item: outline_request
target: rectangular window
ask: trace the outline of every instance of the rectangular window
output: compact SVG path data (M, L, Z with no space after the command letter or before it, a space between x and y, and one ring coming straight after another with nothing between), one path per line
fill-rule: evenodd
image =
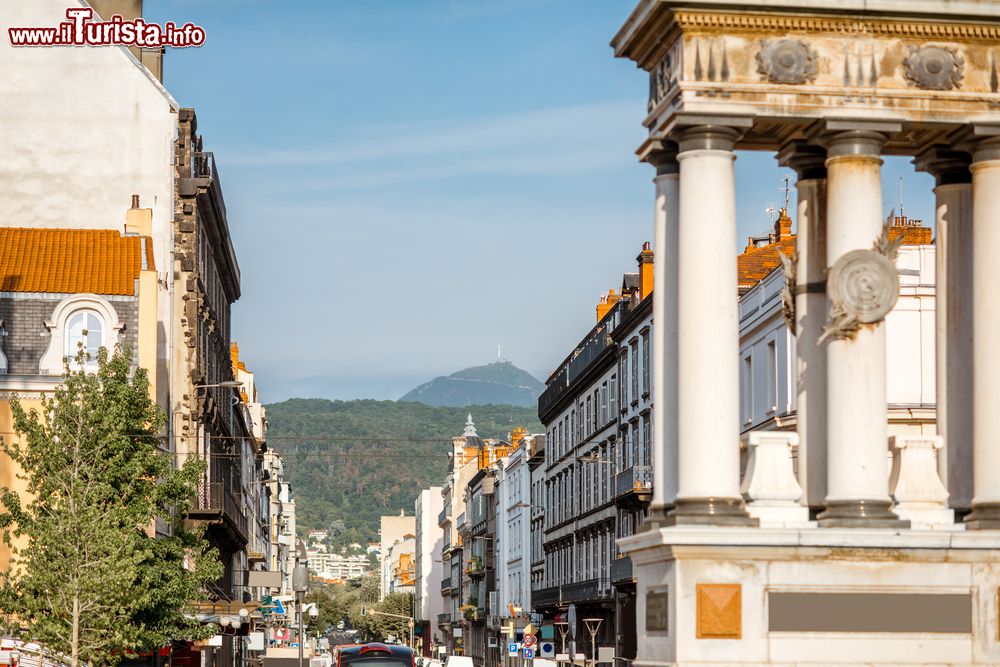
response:
M742 419L743 425L748 424L753 422L753 376L752 353L749 353L743 357L742 368L741 397Z
M597 404L601 399L600 390L596 389L594 391L594 421L591 426L596 434L596 432L600 427L600 421L597 417Z
M592 414L592 407L591 398L588 396L586 400L586 427L585 436L589 436L593 431Z
M620 393L619 391L619 410L625 410L628 403L627 389L628 385L627 381L628 375L628 353L626 349L622 354L620 358L619 365Z
M608 394L609 398L609 420L612 421L617 418L618 403L617 388L617 375L612 375L609 384Z
M651 439L651 424L649 415L644 415L642 419L642 452L639 463L644 466L650 465Z
M644 395L648 395L650 391L650 341L649 332L647 331L642 334L642 385Z
M570 431L572 440L567 449L572 449L578 441L577 422L576 411L572 410L570 416Z
M633 340L630 346L631 354L630 376L631 382L631 401L637 401L639 394L639 356L638 343Z
M604 382L601 387L600 392L600 425L602 426L608 422L608 383Z
M767 404L769 412L774 412L777 407L777 367L776 344L776 340L771 340L767 345L767 358L768 362L767 369Z

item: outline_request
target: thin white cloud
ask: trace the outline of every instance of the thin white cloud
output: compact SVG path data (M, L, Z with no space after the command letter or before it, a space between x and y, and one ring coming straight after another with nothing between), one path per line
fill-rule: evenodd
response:
M235 166L263 167L378 163L385 167L387 159L444 156L472 157L480 156L486 159L500 159L511 154L528 150L538 153L563 151L580 146L596 146L602 150L609 142L600 140L612 132L616 138L620 136L622 126L629 127L630 122L638 129L640 119L635 100L613 100L588 104L480 117L473 120L463 119L429 129L426 123L390 127L368 127L354 132L354 139L335 146L316 146L277 150L226 150L226 163Z

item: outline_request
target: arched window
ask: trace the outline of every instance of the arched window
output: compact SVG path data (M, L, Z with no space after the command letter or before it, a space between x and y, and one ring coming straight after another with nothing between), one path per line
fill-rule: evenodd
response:
M104 344L103 337L104 324L101 318L96 312L88 310L82 310L72 314L69 318L65 330L66 343L65 348L65 356L71 361L75 360L81 344L89 356L86 366L90 368L96 368L98 349Z

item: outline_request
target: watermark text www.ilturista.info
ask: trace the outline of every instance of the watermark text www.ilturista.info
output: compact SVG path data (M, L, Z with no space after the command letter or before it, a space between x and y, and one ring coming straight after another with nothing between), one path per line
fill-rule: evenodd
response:
M8 27L10 43L14 46L34 47L45 46L90 46L113 45L145 47L197 47L205 43L205 29L189 22L180 27L169 21L162 26L146 22L141 18L126 20L118 14L107 21L93 20L93 10L89 8L71 8L66 11L67 20L54 27Z

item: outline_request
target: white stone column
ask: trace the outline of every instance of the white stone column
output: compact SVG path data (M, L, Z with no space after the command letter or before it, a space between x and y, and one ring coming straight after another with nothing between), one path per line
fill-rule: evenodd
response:
M918 169L928 172L935 177L936 217L936 287L935 291L936 395L936 412L937 432L943 443L938 455L938 471L948 490L951 507L961 510L970 509L973 492L973 408L972 235L972 192L969 154L944 147L932 147L913 160Z
M797 213L795 309L796 313L796 417L799 442L797 453L798 479L803 491L802 503L811 508L822 509L826 497L827 433L827 362L825 346L819 343L827 316L825 281L827 262L826 237L827 179L825 149L801 140L785 145L778 157L780 164L795 170L798 207Z
M655 187L654 244L653 361L653 449L652 453L653 473L653 493L649 512L643 524L644 529L653 529L663 525L667 510L673 503L677 493L677 299L679 180L679 166L677 160L677 146L672 142L666 142L644 159L656 167Z
M680 175L678 267L678 420L678 494L667 520L676 524L755 525L755 521L748 516L740 492L739 466L738 355L738 315L736 257L734 251L736 227L733 147L739 135L736 129L718 126L697 126L678 132Z
M995 418L1000 401L1000 309L995 291L997 258L1000 251L1000 139L991 139L976 145L972 163L972 223L974 237L972 266L973 297L973 415L974 494L971 513L966 519L968 529L1000 529L1000 419Z
M885 330L884 321L862 326L852 337L831 339L827 343L828 406L827 413L827 494L824 511L818 517L821 527L897 527L905 524L891 510L886 469L888 443ZM846 130L826 137L828 182L827 219L827 266L831 268L841 256L855 249L870 249L883 230L880 152L887 138L882 133L863 130Z

